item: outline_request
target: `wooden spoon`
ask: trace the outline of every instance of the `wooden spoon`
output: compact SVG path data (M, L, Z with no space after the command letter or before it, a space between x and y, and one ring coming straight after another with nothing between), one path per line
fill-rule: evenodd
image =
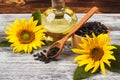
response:
M64 44L68 38L78 30L90 17L94 14L97 9L98 11L98 8L96 7L92 7L94 8L90 9L90 11L82 18L80 22L79 22L73 27L72 28L70 32L65 36L61 39L53 43L48 49L46 53L48 58L54 58L58 56L60 53L61 55L62 50L64 46ZM54 47L56 49L57 47L57 52L55 49L54 51Z

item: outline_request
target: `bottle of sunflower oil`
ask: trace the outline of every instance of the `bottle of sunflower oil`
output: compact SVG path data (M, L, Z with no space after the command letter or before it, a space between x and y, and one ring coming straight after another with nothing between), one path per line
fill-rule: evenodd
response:
M65 0L51 0L52 4L52 7L49 8L43 13L42 18L42 24L44 24L44 27L47 31L47 36L52 37L53 41L59 40L60 39L66 35L72 27L76 24L77 20L77 17L75 13L70 8L66 7L65 6Z

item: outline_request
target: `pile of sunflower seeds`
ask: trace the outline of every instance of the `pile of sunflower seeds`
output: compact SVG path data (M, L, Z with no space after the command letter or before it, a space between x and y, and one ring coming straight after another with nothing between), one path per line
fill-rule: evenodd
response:
M108 29L105 25L100 23L101 22L88 22L84 24L83 24L81 28L80 28L74 33L80 36L85 37L86 35L86 34L90 36L91 38L92 36L93 31L96 36L97 36L102 33L108 33Z
M36 60L41 61L45 63L50 63L50 61L57 61L57 59L55 58L49 58L49 57L54 55L54 53L57 53L55 52L59 50L55 48L49 51L51 52L47 53L50 55L44 55L46 54L46 50L44 50L40 52L33 55L35 61Z

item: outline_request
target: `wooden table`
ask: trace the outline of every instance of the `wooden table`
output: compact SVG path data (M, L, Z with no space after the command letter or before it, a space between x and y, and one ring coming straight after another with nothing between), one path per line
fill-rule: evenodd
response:
M71 8L72 9L77 13L84 13L88 12L88 11L91 7L96 6L99 8L99 12L102 13L120 13L120 0L65 0L66 2L66 6ZM17 6L14 4L5 4L1 2L0 3L0 13L31 13L36 10L38 9L42 11L41 12L45 11L48 7L51 7L51 0L26 0L26 4L25 5L21 5Z
M58 57L58 61L53 61L47 64L44 63L39 61L35 61L33 57L33 54L29 55L30 54L15 54L13 53L11 48L9 47L0 47L0 80L72 80L73 74L74 71L77 66L74 62L73 64L73 58L77 55L73 53L68 49L64 50L62 54ZM103 23L109 26L111 30L111 32L110 36L111 36L113 40L112 40L111 44L119 44L120 46L120 14L95 14L91 19L90 17L89 21L98 21ZM20 19L23 17L27 18L28 19L30 18L31 14L0 14L0 34L2 39L4 40L5 35L4 34L4 26L8 26L7 22L13 22L16 18ZM83 80L119 80L120 78L120 73L117 73L109 72L109 70L107 75L98 74ZM79 20L86 14L77 14ZM45 47L39 50L34 51L34 53L36 53L42 50L42 49L46 49L48 47Z

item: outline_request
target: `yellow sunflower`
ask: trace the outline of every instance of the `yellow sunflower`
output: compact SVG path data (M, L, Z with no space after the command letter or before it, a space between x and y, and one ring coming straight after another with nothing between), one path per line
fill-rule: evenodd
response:
M16 19L13 24L10 24L10 27L6 27L6 32L5 32L7 35L7 37L6 37L11 44L12 42L11 46L13 47L13 51L16 52L24 51L26 53L31 53L33 49L37 49L39 47L41 48L42 45L44 45L44 42L41 41L45 40L44 35L45 37L45 32L47 32L43 29L43 25L36 26L38 22L36 19L34 22L33 17L31 17L29 21L25 21L27 20L24 18L23 18L19 21L20 20Z
M71 50L74 52L80 55L76 57L75 56L74 61L78 63L79 66L87 65L85 67L85 72L89 72L87 71L92 70L91 72L93 73L100 67L101 70L104 75L106 72L105 68L105 64L107 64L110 68L111 64L110 66L110 61L108 60L115 60L115 57L111 54L113 54L113 51L110 50L115 49L116 49L116 47L109 45L109 44L111 40L112 39L108 38L108 34L101 34L96 37L94 33L92 34L93 38L91 38L87 35L86 34L86 38L83 38L81 39L82 43L79 43L79 45L81 48L82 49L78 49L76 48Z

